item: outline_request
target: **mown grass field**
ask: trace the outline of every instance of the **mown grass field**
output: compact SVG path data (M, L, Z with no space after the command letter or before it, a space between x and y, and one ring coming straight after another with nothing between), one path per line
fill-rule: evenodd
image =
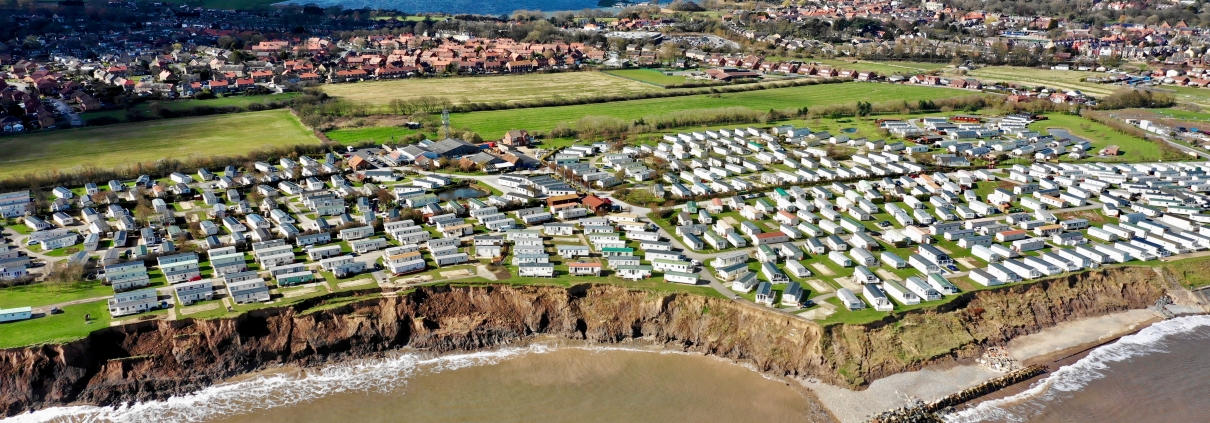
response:
M642 92L663 90L662 88L641 82L618 78L602 73L589 71L546 74L503 75L499 76L408 79L324 85L323 90L330 95L351 101L362 102L385 107L392 99L407 99L425 96L445 98L455 103L484 102L508 102L563 98L577 98L607 95L621 95Z
M61 343L83 338L93 331L108 327L111 319L105 300L63 307L63 314L48 315L29 320L13 322L0 323L0 348L12 348L36 344L55 343ZM85 314L92 318L91 323L84 321Z
M1102 148L1112 145L1118 145L1121 151L1121 155L1111 161L1123 161L1138 162L1159 160L1161 155L1158 145L1154 142L1117 132L1110 128L1097 122L1077 116L1062 114L1049 114L1047 120L1037 121L1030 125L1030 129L1044 132L1049 128L1062 128L1068 130L1074 135L1082 137L1090 141L1093 146L1091 152L1094 156ZM1092 161L1110 161L1105 158L1092 157Z
M344 128L332 130L324 133L332 141L347 145L355 144L364 141L372 141L376 143L389 143L402 137L416 133L418 131L404 127L390 126L380 126L376 127L352 128Z
M620 69L618 70L612 70L604 71L604 73L627 79L634 80L660 86L684 83L688 80L683 76L666 75L663 71L655 69Z
M573 122L585 116L605 116L628 120L664 115L678 111L735 107L746 107L754 110L785 109L851 103L861 100L872 102L895 100L917 101L923 99L938 99L966 95L970 92L951 89L905 85L854 83L843 83L773 89L714 95L701 95L570 106L505 110L451 114L451 125L456 128L468 128L480 134L485 139L502 137L505 132L512 129L526 129L532 131L544 131L554 128L557 124Z
M310 143L317 143L318 139L286 110L269 111L162 120L75 129L50 131L26 135L0 137L0 178L34 172L65 171L86 165L102 168L110 168L141 161L153 161L165 158L183 159L192 156L207 156L243 154L259 148Z
M201 106L220 107L236 106L247 107L252 104L261 104L273 101L285 101L302 94L295 92L271 95L222 97L208 100L187 100L158 102L166 109L177 111ZM98 117L107 116L126 121L127 111L123 110L107 110L103 111L82 113L80 117L85 121ZM150 117L151 102L144 102L134 107L132 111L139 114Z

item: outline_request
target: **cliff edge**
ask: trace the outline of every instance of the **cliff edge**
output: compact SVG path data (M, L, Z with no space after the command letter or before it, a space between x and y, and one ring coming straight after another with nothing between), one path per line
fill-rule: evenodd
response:
M405 347L440 352L473 350L526 342L538 333L607 344L635 339L751 363L759 370L780 376L807 377L857 389L878 378L914 369L940 359L978 355L984 348L1070 320L1149 306L1175 286L1157 271L1146 267L1117 267L1033 283L966 293L941 307L892 315L872 324L821 326L813 322L722 299L634 290L608 285L581 285L569 289L536 286L426 287L401 295L370 299L333 308L314 308L321 299L293 306L251 312L232 319L145 322L99 330L76 342L0 350L0 415L8 416L34 409L79 402L103 405L159 399L196 390L231 377L275 365L315 365L330 361L371 356Z

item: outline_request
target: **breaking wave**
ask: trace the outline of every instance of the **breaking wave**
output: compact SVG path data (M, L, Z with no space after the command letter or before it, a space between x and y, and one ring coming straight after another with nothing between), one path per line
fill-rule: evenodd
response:
M1044 379L1037 381L1028 390L1006 398L982 402L974 407L945 416L945 420L950 423L969 423L985 421L1026 422L1043 410L1047 403L1069 397L1092 382L1105 376L1103 372L1113 363L1128 361L1135 357L1166 352L1169 337L1180 335L1187 337L1194 336L1198 339L1210 338L1210 333L1190 334L1195 331L1210 326L1210 316L1202 315L1170 319L1154 324L1134 334L1123 337L1113 343L1093 349L1088 355L1069 365L1062 367Z
M347 392L390 392L405 386L410 378L422 373L435 373L475 366L489 365L525 355L547 353L555 348L550 344L536 343L528 346L462 354L444 355L432 357L413 352L400 353L380 359L365 359L281 372L260 374L235 382L216 385L185 396L172 397L166 400L138 403L117 407L77 406L55 407L13 417L2 422L9 423L60 422L104 422L127 423L171 421L185 423L205 421L217 415L244 414L252 411L291 406L336 393Z
M572 345L556 342L536 342L524 347L512 347L470 353L433 356L422 352L402 352L382 358L354 360L309 368L261 372L237 381L211 386L189 395L176 396L160 401L143 402L115 407L83 406L53 407L0 420L0 423L77 422L135 423L173 421L179 423L201 423L222 415L234 415L301 404L329 395L351 392L389 393L406 387L409 380L416 376L478 366L491 365L533 354L544 354L560 349L577 349L598 352L625 351L667 354L702 355L680 351L627 346ZM724 358L708 357L740 365L769 379L780 380L759 372L750 364L733 362Z

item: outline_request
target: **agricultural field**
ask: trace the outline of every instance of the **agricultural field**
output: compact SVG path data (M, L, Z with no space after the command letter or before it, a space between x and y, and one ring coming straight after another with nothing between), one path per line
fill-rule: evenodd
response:
M760 111L850 103L860 100L872 102L950 98L967 94L963 91L945 88L884 84L843 83L783 88L712 95L702 95L569 106L519 109L451 114L451 125L456 128L468 128L482 135L484 139L498 138L511 129L526 129L532 131L547 131L562 123L570 123L586 116L602 116L628 120L659 116L678 111L735 107L743 107Z
M164 101L158 103L166 109L177 111L201 106L220 107L236 106L245 108L253 104L261 104L273 101L287 101L301 94L292 92L272 95L246 96L234 96L224 97L207 100L192 100ZM90 119L106 116L126 121L128 112L124 110L105 110L107 111L88 112L80 114L81 119L86 122ZM134 107L131 111L146 117L152 117L150 111L152 102L144 102Z
M284 110L267 111L173 119L54 131L0 138L0 178L34 172L70 170L85 165L108 168L140 161L151 161L167 158L183 159L188 157L243 154L260 148L311 143L317 143L318 139L289 112Z
M620 77L621 78L643 82L662 87L666 85L684 83L688 80L685 76L668 75L657 69L623 69L619 70L614 70L604 71L604 73Z
M352 101L368 103L377 106L384 106L394 99L408 99L426 96L445 98L455 103L484 102L508 102L565 98L576 98L609 95L620 95L663 90L662 88L641 82L622 79L597 72L565 72L567 73L511 75L475 77L423 78L343 84L324 85L323 89L328 95Z
M1043 86L1065 90L1078 90L1086 94L1097 96L1103 96L1108 95L1121 87L1112 85L1085 82L1081 79L1102 76L1098 73L1077 71L1064 71L1024 67L990 66L971 71L966 75L975 77L985 83L1006 82L1012 82L1034 87Z

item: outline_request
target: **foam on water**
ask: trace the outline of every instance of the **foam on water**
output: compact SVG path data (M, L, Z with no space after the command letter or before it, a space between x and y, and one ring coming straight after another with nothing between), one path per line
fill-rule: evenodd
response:
M536 343L523 348L507 348L473 353L427 357L418 353L401 353L383 359L361 360L332 364L317 368L260 375L236 382L212 386L190 395L175 397L162 401L145 402L116 408L89 406L55 407L17 416L3 421L7 423L60 422L149 422L172 421L184 423L203 421L216 415L243 413L256 410L291 406L335 393L355 391L372 392L388 392L406 385L408 379L422 372L434 373L474 366L488 365L524 355L544 353L553 350L549 344Z
M679 351L620 346L571 346L540 342L524 347L513 347L473 353L433 356L413 352L401 353L378 359L355 360L312 368L255 375L243 380L211 386L189 395L172 397L167 400L137 403L118 407L74 406L49 408L5 419L2 423L68 422L100 422L131 423L173 421L181 423L204 422L215 416L241 414L253 411L291 406L334 394L348 392L390 392L406 386L409 379L420 374L430 374L476 366L490 365L532 354L540 354L570 348L599 352L624 351L670 354L693 354ZM757 371L752 365L740 364L746 369Z
M1202 315L1170 319L1154 324L1134 334L1123 337L1113 343L1093 349L1088 355L1069 365L1062 367L1047 377L1035 383L1027 390L1006 398L982 402L975 407L957 412L945 417L946 421L952 423L968 423L986 421L1025 422L1042 410L1048 402L1061 399L1081 390L1091 382L1104 377L1103 371L1113 363L1128 361L1135 357L1166 352L1167 338L1177 335L1189 336L1191 332L1210 326L1210 316Z

